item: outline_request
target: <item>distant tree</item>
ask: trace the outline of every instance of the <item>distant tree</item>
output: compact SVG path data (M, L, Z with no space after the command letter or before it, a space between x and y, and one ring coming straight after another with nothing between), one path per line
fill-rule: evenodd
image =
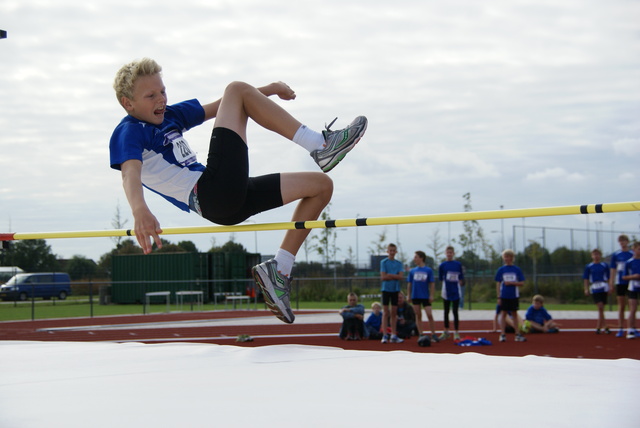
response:
M123 229L126 224L128 220L127 219L123 219L121 214L119 201L111 223L114 228L118 230ZM111 237L112 241L116 244L116 249L120 245L124 237L120 236L115 237Z
M66 270L72 280L77 280L85 278L91 278L95 277L97 271L97 267L96 263L92 260L80 255L74 255L69 261L67 265Z
M385 226L380 234L377 235L377 239L371 242L372 246L370 248L371 254L376 255L382 255L386 254L388 244L387 239L387 231Z
M193 253L197 253L199 252L195 244L191 241L179 241L177 245L182 248L185 252Z
M433 256L433 261L438 264L440 260L441 262L443 252L444 242L441 241L440 234L440 229L436 229L432 232L430 241L427 243L427 247L431 252Z
M496 252L491 244L486 239L482 228L477 220L468 220L463 222L463 227L464 233L459 235L458 241L452 240L461 246L464 253L472 253L475 255L469 258L474 260L475 263L481 260L481 255L484 255L485 259L489 260L493 260ZM463 195L464 202L464 211L468 212L472 211L471 196L469 192ZM469 268L473 268L477 270L481 269L480 265L476 264L465 264Z
M328 266L330 262L335 262L338 250L336 245L337 233L335 228L321 228L318 233L317 244L314 245L313 249L323 258L325 266ZM330 220L330 208L331 204L328 204L324 211L322 212L321 217L322 220Z
M45 240L39 239L34 240L27 240L15 242L5 252L3 263L6 266L18 266L26 272L50 272L57 271L60 267L59 263L56 257L52 252L50 247Z
M179 253L186 252L182 247L177 244L172 243L169 241L163 238L160 239L160 240L162 244L162 248L158 248L154 242L153 247L154 252L159 253Z
M207 252L213 252L213 253L217 252L236 253L247 253L247 251L243 245L239 243L232 241L228 241L220 247L213 247Z

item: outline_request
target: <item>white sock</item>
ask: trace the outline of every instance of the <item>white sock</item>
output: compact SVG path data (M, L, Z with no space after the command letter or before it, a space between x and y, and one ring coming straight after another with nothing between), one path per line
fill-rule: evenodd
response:
M282 274L288 277L291 275L292 268L295 261L295 256L284 249L280 248L277 252L274 259L278 262L278 271Z
M293 142L299 145L304 148L311 153L316 150L320 150L324 147L325 143L324 136L320 133L312 130L305 125L301 125L301 127L297 131L293 138Z

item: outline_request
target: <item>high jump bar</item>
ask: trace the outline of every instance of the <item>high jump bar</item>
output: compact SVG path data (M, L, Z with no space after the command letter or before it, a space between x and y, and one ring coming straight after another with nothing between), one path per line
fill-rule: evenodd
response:
M484 220L533 217L610 213L619 212L640 211L640 201L624 202L551 207L480 211L474 211L451 213L396 216L330 220L298 221L271 223L243 224L228 226L212 225L208 226L170 227L163 228L162 235L264 231L331 228L340 227L373 226L446 222ZM131 229L45 232L19 233L0 233L0 241L69 238L86 238L135 236L135 232Z

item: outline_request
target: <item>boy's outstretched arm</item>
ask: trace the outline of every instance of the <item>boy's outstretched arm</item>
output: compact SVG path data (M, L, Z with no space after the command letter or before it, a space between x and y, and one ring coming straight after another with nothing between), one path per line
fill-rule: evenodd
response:
M275 82L265 86L257 88L261 93L268 97L276 94L280 99L287 100L293 100L296 96L295 92L287 85L283 82ZM222 99L219 99L214 102L203 105L205 113L204 120L206 121L216 117Z
M134 218L134 229L136 238L146 255L152 251L152 244L150 240L151 237L160 249L162 245L158 234L163 232L158 221L149 209L144 198L141 176L142 162L138 160L132 159L124 162L121 166L121 170L123 182L123 187Z

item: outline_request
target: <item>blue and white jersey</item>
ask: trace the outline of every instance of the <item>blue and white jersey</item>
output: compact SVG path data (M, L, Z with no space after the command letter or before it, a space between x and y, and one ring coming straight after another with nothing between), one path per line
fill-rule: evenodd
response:
M640 259L632 258L626 262L624 271L624 275L640 274ZM634 292L640 292L640 280L629 280L628 290Z
M189 211L189 195L205 169L203 165L197 162L196 155L182 135L185 131L203 123L204 119L204 110L197 100L189 100L167 107L162 125L154 125L137 119L129 115L123 119L113 132L110 142L110 163L112 168L120 170L122 163L132 159L140 160L142 164L141 180L144 186L160 195L184 211Z
M440 264L439 269L439 280L442 284L442 295L443 299L451 301L459 300L461 296L461 292L460 281L464 279L463 268L461 263L455 259L450 261L446 261Z
M601 293L609 291L609 279L610 269L607 263L604 262L596 263L591 262L586 266L583 275L583 279L589 280L591 293Z
M386 258L380 262L380 271L390 274L398 274L403 271L404 266L399 260ZM382 280L381 291L392 292L400 292L400 280L388 280L383 282Z
M625 263L634 256L631 251L627 251L617 250L612 254L609 266L612 269L616 269L615 284L619 284L624 285L628 284L628 281L622 279L623 274L624 276Z
M525 280L524 274L518 266L512 265L504 265L497 270L495 277L495 281L500 283L500 298L510 299L519 298L519 287L512 285L505 285L504 282L521 282Z
M423 267L416 267L410 270L407 282L411 284L411 299L430 299L430 284L434 282L434 277L433 270L429 267L425 266Z

